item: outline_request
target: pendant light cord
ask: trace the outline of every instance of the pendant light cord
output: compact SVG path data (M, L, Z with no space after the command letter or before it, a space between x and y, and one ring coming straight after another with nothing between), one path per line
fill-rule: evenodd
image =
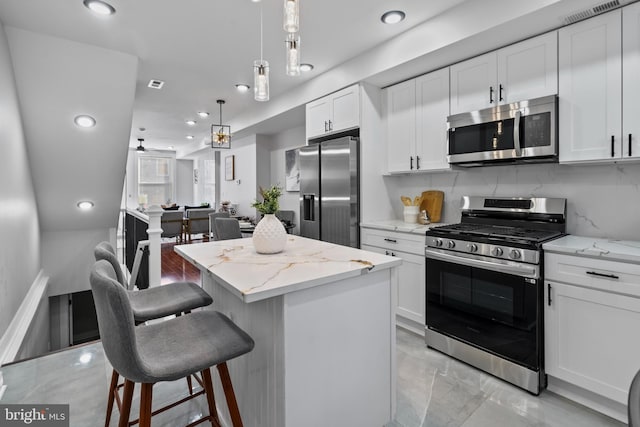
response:
M263 60L263 5L261 1L260 8L260 57L261 63Z

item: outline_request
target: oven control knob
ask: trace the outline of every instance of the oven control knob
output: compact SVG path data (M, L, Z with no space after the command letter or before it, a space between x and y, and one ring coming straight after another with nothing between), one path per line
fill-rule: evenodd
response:
M434 241L434 245L437 247L441 247L443 245L443 241L440 239L435 239Z
M502 256L503 252L502 248L498 247L494 247L491 252L493 256L500 257L498 256Z
M447 244L447 246L449 249L453 249L455 246L455 242L451 240L449 240Z
M513 259L518 259L522 256L521 255L520 251L513 249L512 249L509 254L509 257Z
M467 248L469 252L477 252L478 248L476 244L472 243L471 243L467 245Z

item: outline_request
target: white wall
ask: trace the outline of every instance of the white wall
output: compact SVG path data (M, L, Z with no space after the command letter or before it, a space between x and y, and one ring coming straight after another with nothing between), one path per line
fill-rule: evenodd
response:
M439 173L411 176L385 176L386 193L393 207L396 220L402 218L400 195L414 197L427 190L442 190L445 194L445 203L442 222L460 222L460 197L465 195L562 197L567 199L567 232L576 235L629 240L640 240L640 164L578 165L541 164L537 165L495 166L458 170L447 173Z
M280 199L280 210L291 210L295 211L294 222L297 226L294 230L294 234L299 234L299 191L290 192L284 191L285 179L285 151L306 145L305 129L304 125L299 126L271 136L270 141L270 181L269 185L279 184L283 189L283 193Z
M50 278L49 283L49 296L71 293L90 289L89 277L90 269L95 262L93 251L97 243L110 240L109 229L96 229L98 230L56 231L42 232L42 262L44 270Z
M40 269L40 242L38 214L19 105L11 59L4 27L0 24L0 143L1 150L0 161L0 241L0 336L4 333Z
M252 135L245 138L234 139L231 144L232 148L228 150L220 150L220 164L218 178L220 193L220 201L228 201L238 205L238 215L255 217L255 209L251 208L251 204L256 198L257 171L256 160L256 135ZM227 181L225 178L225 161L228 156L234 156L235 168L235 173L234 180Z

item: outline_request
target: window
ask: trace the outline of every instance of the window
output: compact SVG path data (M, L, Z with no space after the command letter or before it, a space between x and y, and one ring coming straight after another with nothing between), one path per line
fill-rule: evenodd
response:
M170 203L174 198L174 175L173 160L171 157L151 156L140 155L138 159L138 195L140 204L153 205L160 205Z

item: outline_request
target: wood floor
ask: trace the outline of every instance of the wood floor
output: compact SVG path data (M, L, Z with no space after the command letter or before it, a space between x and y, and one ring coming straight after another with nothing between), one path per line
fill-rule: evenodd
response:
M177 243L163 243L161 246L161 283L165 284L178 281L191 281L196 283L200 283L200 271L174 251L174 247Z

